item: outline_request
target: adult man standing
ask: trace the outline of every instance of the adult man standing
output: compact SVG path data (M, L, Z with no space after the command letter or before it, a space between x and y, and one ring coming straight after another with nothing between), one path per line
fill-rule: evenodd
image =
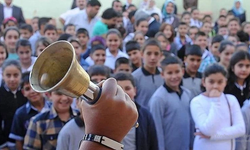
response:
M116 11L120 13L122 13L123 5L122 7L122 2L119 0L114 0L112 3L112 8Z
M76 3L77 7L73 9L69 10L66 12L62 14L61 14L59 19L61 23L66 25L65 22L67 23L69 21L72 16L77 14L81 11L83 11L86 5L86 0L76 0Z
M65 22L65 24L69 24L70 23L75 25L76 27L76 29L83 28L87 29L90 35L90 37L92 37L92 33L93 27L99 19L96 15L97 15L101 6L101 3L97 0L90 0L92 1L88 1L86 9L71 17L72 18L68 21L70 22Z
M2 4L0 4L0 25L1 25L4 19L12 17L16 18L16 19L18 23L18 24L25 23L25 20L23 15L22 10L21 8L16 6L12 4L12 0L4 0L6 1Z

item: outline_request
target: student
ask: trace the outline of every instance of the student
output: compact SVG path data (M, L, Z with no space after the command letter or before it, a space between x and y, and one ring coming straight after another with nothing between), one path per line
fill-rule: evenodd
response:
M18 27L18 24L16 18L12 17L10 17L5 19L4 19L2 27L3 27L3 31L8 28L11 27Z
M232 42L235 46L239 43L239 37L236 35L232 36L234 35L229 35L227 39L228 40Z
M139 43L141 47L144 45L146 39L144 39L148 37L145 37L145 36L142 32L138 31L139 32L135 32L134 35L133 39L131 39ZM130 41L131 41L131 40L130 39Z
M88 71L89 77L90 75L90 80L95 83L97 83L95 84L99 83L104 80L108 79L110 76L110 69L103 65L94 65L90 67Z
M150 111L156 123L156 128L159 146L159 150L165 150L169 149L174 150L186 150L191 148L191 135L193 135L191 127L191 117L190 112L189 105L191 98L191 92L184 87L180 86L182 81L183 76L182 63L176 56L169 56L162 61L161 64L162 71L161 75L164 80L164 84L159 87L152 96L149 102ZM182 144L175 144L180 143Z
M25 39L21 39L17 41L16 46L16 52L18 55L19 59L22 69L22 73L29 71L31 71L36 60L36 58L31 56L32 51L31 49L31 45L29 41Z
M79 149L79 145L85 133L85 129L84 120L82 114L81 104L81 98L77 98L76 103L77 103L77 107L80 111L80 115L79 115L72 119L64 126L63 127L59 133L57 143L56 149L59 150L75 150Z
M249 41L250 39L250 22L246 22L242 24L242 28L244 32L248 33L249 37Z
M51 24L47 24L44 29L44 36L51 40L53 42L57 41L58 37L58 35L57 30L55 26Z
M174 43L175 33L174 28L170 25L165 23L164 22L161 26L159 31L164 33L166 37L167 37L169 42L170 42L170 51L174 54L176 55L177 53L177 46L175 42Z
M248 45L244 43L239 43L241 44L238 44L234 47L236 47L236 51L240 51L240 50L249 52L249 46Z
M181 22L178 27L177 37L176 35L175 39L176 40L174 40L177 46L177 51L180 50L181 47L186 44L190 42L191 42L191 40L189 36L187 35L188 31L188 25L186 23L182 22Z
M90 53L90 57L93 61L95 66L96 65L104 65L106 60L106 49L103 45L99 44L100 45L94 45L91 49Z
M160 72L157 66L161 58L161 47L159 43L156 39L148 39L145 43L141 50L143 60L144 64L139 68L132 73L133 76L135 80L137 92L136 100L135 101L144 107L148 107L148 103L150 98L158 87L162 85L163 81L161 77ZM151 85L149 86L144 86L146 85Z
M76 32L75 25L73 24L69 24L65 25L63 29L64 29L64 33L71 34L69 35L75 36L76 34L75 30Z
M219 49L221 43L224 39L223 36L219 35L218 35L214 37L213 37L210 47L211 48L209 48L211 53L212 53L214 57L217 62L219 61L220 53L218 49Z
M229 32L227 26L220 26L218 30L218 35L221 35L225 38L223 39L227 39L229 34Z
M24 139L30 119L34 116L41 112L41 113L46 111L50 109L51 104L49 101L45 100L42 93L35 92L31 87L29 79L30 72L27 72L22 75L22 77L21 90L25 98L26 97L28 100L28 102L24 105L17 109L14 116L13 122L10 133L9 138L16 140L16 148L17 150L21 150L23 149L23 145Z
M20 30L21 38L27 39L28 40L33 34L33 29L31 25L27 24L23 24L20 26Z
M190 26L191 20L191 13L186 11L182 13L181 18L181 22L185 22L188 26Z
M129 12L128 16L129 20L128 24L127 22L126 31L127 35L134 32L135 17L134 16L136 12L137 11L131 11L133 12Z
M52 105L50 110L43 113L41 113L32 118L30 121L24 141L24 149L46 149L55 150L56 148L58 136L59 133L62 128L66 123L77 115L77 112L71 108L71 104L73 100L74 99L59 92L53 91L46 94L47 97L52 101Z
M115 27L117 28L122 27L124 26L123 21L123 17L121 12L117 12L116 25Z
M211 31L212 31L211 24L210 22L203 22L201 27L200 30L201 31L205 33L206 33L206 34L208 37Z
M169 42L167 38L164 33L160 32L159 32L155 35L155 39L156 39L160 42L162 51L164 51L171 54L170 50L170 46L171 47Z
M40 29L38 27L39 17L33 17L31 20L31 25L33 30L33 34L34 33Z
M161 21L160 15L157 13L152 13L151 16L152 17L158 22L160 23Z
M244 43L248 45L249 49L250 52L250 44L249 37L248 33L247 33L242 30L237 32L237 36L239 37L239 41L240 43Z
M146 39L149 37L145 36L148 31L148 23L147 19L143 18L140 19L138 19L135 24L135 32L139 32L143 33L144 39ZM135 35L135 33L131 33L127 35L123 42L126 44L127 42L133 39L134 39Z
M240 31L240 27L239 20L238 18L233 18L231 19L230 19L228 23L228 27L229 35L235 36L236 34L237 36L237 32Z
M222 41L220 44L220 46L218 50L220 54L219 57L220 55L219 59L220 57L219 61L220 59L219 64L221 65L227 70L229 66L230 61L232 56L236 50L235 51L235 47L232 42L225 40L226 41Z
M220 15L214 27L215 32L218 33L218 29L222 26L227 26L227 23L226 16L222 15Z
M203 53L202 57L202 61L200 67L198 71L202 73L208 65L209 65L216 62L216 59L215 61L214 57L211 52L206 49L207 45L207 37L205 33L200 31L201 32L198 32L195 38L194 44L198 45L200 46Z
M2 85L2 66L5 61L8 57L8 53L6 45L4 43L0 42L0 85Z
M76 37L78 38L81 45L81 49L82 49L81 53L84 53L85 52L87 48L87 44L89 40L89 34L87 30L83 28L79 28L81 29L78 29L76 33Z
M153 119L152 116L149 111L140 105L135 101L135 104L137 108L139 116L138 121L139 125L136 129L136 127L132 127L132 128L123 140L122 142L124 145L124 150L133 150L131 149L140 150L158 150L158 142L156 132L155 124ZM136 92L135 83L132 75L128 73L122 72L115 74L114 77L116 79L117 83L131 99L133 102L136 95Z
M247 99L249 99L249 93L250 69L250 55L248 52L244 51L236 51L231 58L228 69L229 76L227 81L227 85L225 89L224 93L234 95L237 99L241 107L243 106L243 102Z
M203 19L202 20L203 24L205 22L209 22L213 27L213 22L212 24L213 20L213 19L211 15L204 15Z
M182 46L180 50L177 52L177 56L183 61L184 61L185 53L186 48L190 47L194 43L196 35L199 31L199 30L196 26L192 26L189 28L188 35L190 37L191 41L188 43Z
M227 78L227 72L223 67L218 64L213 64L206 68L203 74L202 84L204 87L204 93L201 94L192 99L190 107L192 116L194 120L196 129L194 145L194 150L209 150L212 148L215 150L219 150L223 149L228 150L234 149L235 143L235 138L237 138L244 135L245 131L245 126L244 122L239 105L236 98L232 95L223 93L226 86Z
M134 41L130 41L126 43L126 48L125 48L130 60L131 60L132 66L132 72L136 70L137 69L142 66L142 57L140 51L141 48L138 42Z
M0 147L1 149L8 148L14 148L15 146L15 140L10 139L9 137L9 133L10 133L14 115L17 109L23 105L27 102L27 100L23 95L19 87L21 80L22 72L21 67L18 61L16 60L6 60L2 66L2 71L4 84L1 85L0 90L0 120L1 124L0 131Z
M121 57L117 59L115 63L115 67L114 72L115 74L121 72L126 72L131 74L132 73L132 69L130 60L129 59L124 57Z
M202 22L198 20L201 19L199 17L200 13L198 8L197 7L193 7L191 10L191 18L192 16L190 26L195 26L199 28L202 26Z
M37 56L38 57L44 49L52 43L49 39L45 37L42 37L38 39L36 43L36 52L35 56Z
M128 58L127 54L123 52L119 49L121 45L121 41L122 39L121 35L118 30L114 29L110 29L107 34L106 37L106 42L107 46L106 53L106 58L105 65L113 70L115 69L115 63L116 59L121 58L119 57L124 57Z
M109 9L106 9L103 13L101 17L103 18L95 24L93 28L93 34L91 35L96 36L100 36L105 37L105 36L107 33L109 29L114 28L115 28L117 16L118 16L116 11L112 8L107 8Z
M199 45L193 45L189 47L188 47L185 52L184 62L185 64L185 71L182 82L183 82L183 87L184 87L190 90L193 96L199 95L201 93L201 89L200 88L202 75L198 70L200 66L202 57L202 51Z
M20 33L18 29L14 27L9 27L11 28L6 29L3 35L4 39L4 41L6 45L8 51L8 55L9 54L7 59L12 60L16 60L18 59L18 55L16 53L16 43L20 37Z

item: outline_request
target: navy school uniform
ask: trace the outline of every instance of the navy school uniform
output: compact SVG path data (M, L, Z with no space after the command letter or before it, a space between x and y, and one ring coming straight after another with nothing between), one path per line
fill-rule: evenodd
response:
M35 108L28 102L24 105L18 109L17 110L14 117L9 138L20 141L23 141L28 128L29 122L31 118L39 113L39 111ZM46 100L44 100L44 106L40 113L42 113L49 110L51 106L52 103Z
M156 73L154 74L149 73L144 67L140 67L140 68L133 72L132 74L134 78L136 86L137 91L135 101L142 106L148 108L148 104L149 100L156 90L157 88L161 86L164 82L160 74L160 72L158 68L156 69Z
M159 87L151 98L149 103L150 111L154 119L156 128L159 146L159 150L187 150L192 147L194 126L191 116L190 112L190 108L191 92L187 89L181 86L180 89L180 94L174 91L164 83L165 84Z
M0 87L0 148L6 146L7 142L11 142L14 143L15 141L9 138L9 135L11 128L14 115L17 109L23 105L27 102L27 98L23 96L23 95L20 89L17 90L15 94L11 91L9 89L6 85L4 85Z

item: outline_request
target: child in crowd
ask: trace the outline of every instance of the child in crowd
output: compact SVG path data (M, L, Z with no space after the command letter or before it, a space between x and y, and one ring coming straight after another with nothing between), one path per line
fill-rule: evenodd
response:
M237 36L237 32L240 31L240 27L241 28L239 23L239 19L237 18L233 18L231 19L230 19L228 23L228 27L229 35L235 36L236 34Z
M207 36L211 37L213 36L210 36L211 30L212 32L211 23L209 22L203 22L201 27L200 30L201 31L205 33L206 33Z
M242 50L245 51L249 52L249 48L247 44L243 43L239 43L241 44L237 44L236 47L236 51Z
M21 39L17 41L16 46L16 51L18 55L19 59L22 69L22 73L26 72L31 71L36 60L36 58L31 56L32 52L31 47L31 45L29 41L25 39Z
M156 39L160 42L162 51L167 51L165 52L171 53L170 50L170 44L167 38L164 33L160 32L159 32L155 35L155 39Z
M20 33L18 29L14 27L9 27L11 28L6 29L3 35L4 39L8 52L8 58L6 58L12 60L16 60L18 59L18 55L16 53L16 43L20 37Z
M166 23L163 23L161 26L159 31L164 33L170 43L170 50L172 53L176 55L177 53L177 46L175 42L174 43L175 33L174 28L170 25Z
M27 24L23 24L20 26L20 30L21 38L26 39L28 40L33 34L33 29L31 25Z
M98 83L109 78L110 77L110 73L111 73L109 68L103 65L94 65L90 67L88 71L89 77L90 75L90 80L93 82L97 84Z
M2 85L2 66L4 62L8 57L8 53L6 45L4 43L0 42L0 85Z
M39 30L38 24L39 20L39 17L33 17L31 20L31 24L33 29L33 33L34 33Z
M232 42L226 40L221 42L219 47L218 50L220 54L218 55L220 56L219 63L221 65L227 70L229 66L229 63L233 54L235 51L235 47Z
M138 112L139 117L138 118L139 127L132 127L132 128L123 140L122 142L124 145L124 150L129 150L133 149L138 150L158 150L158 142L156 132L155 124L153 119L152 116L149 111L140 105L135 101L135 102ZM128 73L122 72L115 74L114 77L116 79L117 83L131 99L133 102L136 96L136 92L135 83L132 75Z
M69 35L75 36L76 34L75 29L76 31L75 26L74 24L68 24L66 25L65 25L63 29L64 29L64 33L71 34Z
M193 130L191 126L191 119L190 110L189 106L191 98L191 92L184 87L180 86L182 81L183 76L182 63L176 56L169 56L161 62L162 73L161 74L164 80L164 84L159 87L155 92L151 98L149 102L150 111L156 123L156 128L159 145L159 150L175 149L178 150L186 150L191 148L191 138L193 134ZM180 143L182 144L175 144Z
M141 50L144 64L139 68L135 71L132 74L135 80L137 92L136 97L136 102L143 106L148 108L148 103L150 98L158 87L159 87L163 84L163 80L161 77L159 69L157 67L162 55L161 47L158 41L154 39L148 39L145 43ZM144 86L146 85L151 85L149 86Z
M28 102L24 105L17 109L14 116L13 122L10 133L9 138L16 140L16 149L18 150L23 149L23 145L24 139L28 126L30 119L34 116L41 112L42 113L50 109L51 104L49 101L45 100L42 93L35 92L31 87L29 79L30 73L31 72L25 72L22 76L21 90L23 94L28 100Z
M222 15L220 15L216 23L217 23L214 27L215 32L218 33L218 29L223 26L227 26L227 23L226 16Z
M132 69L130 60L129 59L124 57L121 57L117 59L115 63L115 67L114 72L115 74L121 72L126 72L131 74L132 73Z
M219 49L220 45L220 43L224 40L223 36L219 35L218 35L214 37L213 38L211 44L209 50L210 48L210 51L213 55L216 61L218 62L219 61L220 53L218 49Z
M227 39L228 40L232 42L235 46L239 43L239 37L236 35L232 36L234 35L229 35Z
M191 107L191 113L194 120L196 129L194 145L194 150L210 150L212 146L214 150L228 149L226 150L234 149L235 145L235 138L245 135L245 126L239 104L236 98L232 95L223 93L226 86L227 78L227 72L223 67L218 64L213 64L206 68L203 74L202 84L205 88L203 93L194 98L191 102L190 109Z
M127 35L134 32L135 17L134 16L136 12L137 11L133 11L129 12L128 16L129 22L127 23L126 30Z
M93 61L95 66L96 65L104 65L106 60L106 49L103 45L99 44L100 45L94 45L91 49L90 53L90 57Z
M180 50L182 46L190 42L191 42L191 40L189 36L187 35L188 31L188 25L186 23L182 22L181 22L178 27L178 32L176 38L175 36L175 40L174 40L177 46L177 50Z
M51 24L47 24L44 29L44 36L51 40L53 42L57 41L58 37L58 35L57 30L55 26Z
M34 55L38 57L44 49L52 43L49 39L45 37L42 37L38 39L36 43L36 55Z
M142 32L138 31L134 33L134 38L132 40L136 41L140 44L141 48L143 46L146 39L145 38L144 34ZM131 41L131 40L130 39L130 41Z
M185 22L188 26L190 26L191 20L191 13L186 11L182 13L181 18L181 22Z
M209 65L216 62L216 59L215 61L214 57L211 52L206 49L207 45L208 45L207 41L207 37L205 33L200 31L201 32L198 32L195 38L195 40L194 44L198 45L200 46L203 53L202 57L202 61L200 66L199 71L200 72L202 73L208 65Z
M244 32L248 33L249 37L249 41L250 39L250 22L246 22L242 24L242 28Z
M121 35L118 30L114 29L110 29L107 34L106 37L106 42L107 46L106 53L106 58L105 65L113 70L115 69L115 63L116 59L121 58L119 57L124 57L128 58L128 55L120 50L119 48L120 48L122 42L122 38Z
M228 69L229 76L227 81L227 85L225 89L224 93L234 95L238 101L240 105L240 107L242 107L245 100L248 99L249 99L249 94L250 70L250 55L248 52L244 51L236 51L231 58Z
M222 35L224 39L227 39L229 34L229 32L227 26L220 26L218 30L218 35Z
M195 26L199 28L202 26L202 22L198 20L201 18L199 18L200 16L200 12L198 8L196 7L195 7L191 9L191 18L192 16L190 26Z
M141 48L138 42L134 41L130 41L126 44L126 48L125 48L130 60L131 60L132 66L132 72L136 70L137 69L142 66L142 57L140 51Z
M10 27L18 27L18 24L16 18L12 17L10 17L3 20L3 30L4 30Z
M83 55L84 51L85 53L88 47L87 46L89 39L89 35L88 31L84 28L79 28L81 29L78 29L76 33L76 37L78 38L81 45L81 52Z
M185 71L182 82L184 87L190 90L193 96L199 95L201 93L201 89L200 88L202 75L198 70L200 66L202 57L202 51L199 45L192 45L188 47L185 52L184 62L185 66Z
M9 149L14 148L15 150L15 140L9 138L9 133L10 133L13 120L16 110L27 102L27 101L26 97L24 97L19 86L21 82L22 75L22 71L21 66L17 60L6 60L2 66L2 72L4 84L1 85L0 90L0 123L1 121L0 128L0 149L9 148Z

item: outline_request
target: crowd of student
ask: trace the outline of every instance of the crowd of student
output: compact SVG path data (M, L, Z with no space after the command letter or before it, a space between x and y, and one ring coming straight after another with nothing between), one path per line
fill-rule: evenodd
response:
M114 77L127 95L135 102L139 115L138 119L139 127L133 127L122 141L125 150L185 150L189 149L200 150L212 149L217 150L229 150L233 149L242 150L250 149L249 139L250 131L250 104L249 100L250 96L250 22L246 21L246 12L243 8L241 0L236 0L232 10L221 9L215 23L209 14L200 19L200 10L196 7L189 7L179 18L176 14L177 10L174 0L166 0L161 10L155 6L155 0L144 0L139 7L132 4L132 0L128 0L124 6L119 0L112 1L112 7L105 10L99 19L97 15L102 4L97 0L76 0L76 8L63 13L60 17L60 22L64 24L63 33L59 34L54 19L45 17L34 17L30 24L26 24L20 8L12 4L12 0L5 0L5 4L0 4L0 11L5 12L0 20L2 34L0 45L0 140L0 150L40 149L51 150L55 149L62 150L74 150L79 148L79 144L84 134L84 120L81 110L80 99L74 99L55 91L47 93L36 93L29 84L29 75L35 61L45 48L55 41L64 40L69 42L73 45L78 62L88 73L92 82L97 83L110 77Z

